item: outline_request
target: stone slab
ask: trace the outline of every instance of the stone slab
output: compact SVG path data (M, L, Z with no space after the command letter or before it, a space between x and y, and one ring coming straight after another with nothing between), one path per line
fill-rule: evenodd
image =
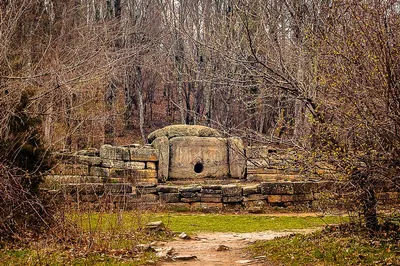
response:
M264 182L260 184L261 192L262 194L271 195L281 195L285 194L290 195L294 194L294 188L293 183L289 182Z
M242 187L235 185L223 185L222 188L222 195L227 197L231 197L242 196Z
M211 178L221 178L229 176L229 170L227 144L227 140L223 138L178 137L177 137L170 139L170 156L169 177L175 179L188 179Z
M163 136L165 137L160 137L156 139L152 142L152 146L157 150L158 162L158 179L160 182L164 182L168 180L169 174L170 149L169 141L167 137Z
M228 156L229 164L229 174L231 178L245 179L246 175L246 161L244 145L242 139L237 137L231 137L227 139Z
M139 148L129 148L130 159L128 159L132 161L147 162L154 162L158 161L158 151L155 149L150 147L144 146L143 146Z

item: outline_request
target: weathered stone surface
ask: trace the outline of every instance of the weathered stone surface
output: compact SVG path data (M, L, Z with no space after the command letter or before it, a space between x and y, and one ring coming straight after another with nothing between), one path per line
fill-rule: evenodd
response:
M168 179L169 173L170 150L170 147L168 138L164 136L165 137L160 137L156 139L152 142L152 146L158 151L158 179L160 182L164 182Z
M179 192L179 188L176 186L160 185L158 186L157 187L157 191L161 193L177 193Z
M244 186L243 189L243 195L247 196L248 195L253 194L257 194L261 192L261 189L259 185L251 185L249 186Z
M191 203L194 202L200 202L201 200L200 196L194 196L196 197L184 198L182 197L180 198L181 202Z
M146 162L146 169L157 169L157 166L156 162Z
M181 137L178 137L170 139L170 158L169 177L175 179L200 178L211 177L218 178L227 177L229 173L228 156L228 152L226 146L226 139L220 138Z
M146 169L146 163L142 162L130 161L132 162L125 162L125 167L123 168L128 169L132 169L141 170ZM154 170L156 169L154 168L153 168Z
M281 201L284 202L293 202L294 200L294 195L282 195L281 197Z
M150 143L157 138L166 136L169 139L176 137L188 136L207 137L220 137L220 133L216 130L205 126L197 125L171 125L165 127L161 129L159 129L153 132L148 135L148 139Z
M99 150L95 148L90 148L86 149L77 151L76 155L77 154L79 156L91 156L89 157L99 156Z
M176 203L180 202L180 194L178 193L159 193L160 198L161 202L168 203Z
M266 195L260 194L250 194L246 196L243 199L244 202L251 201L255 201L264 200L268 197Z
M201 193L208 194L222 194L222 190L221 189L217 190L211 189L202 188L201 191Z
M165 230L165 226L163 222L161 221L154 221L156 222L151 222L146 225L146 228L153 231L160 231Z
M222 202L227 203L231 203L242 202L243 200L243 196L223 196L222 198Z
M180 192L181 197L186 198L190 198L197 197L200 195L196 192Z
M271 203L281 203L282 201L282 195L268 195L268 202Z
M191 211L211 212L217 212L222 210L223 208L223 203L219 202L215 203L216 202L194 202L196 203L191 203Z
M264 200L259 200L257 201L244 201L243 203L246 209L249 213L262 213L266 207L266 201Z
M214 184L204 184L203 186L202 184L202 189L218 190L221 190L222 189L222 185Z
M132 186L131 184L123 183L114 183L116 184L110 183L105 183L104 186L105 193L118 194L123 194L132 193Z
M179 191L182 192L200 192L202 188L201 186L191 186L187 187L183 187L179 188Z
M154 162L158 161L158 153L156 149L150 147L144 146L143 147L137 148L129 148L130 158L131 161L136 161L145 162L149 161Z
M242 139L237 137L232 137L227 139L228 156L229 160L229 173L231 178L237 178L242 179L246 177L246 160L244 147Z
M86 156L80 155L82 156L76 156L76 159L78 163L83 164L96 166L100 166L102 161L103 160L99 157L95 156Z
M295 194L303 194L310 193L317 190L318 186L318 184L314 182L293 182L294 195Z
M201 202L203 202L218 203L222 202L222 196L220 195L211 194L207 194L205 195L201 195Z
M124 169L125 167L125 162L120 160L103 159L101 165L102 167L109 168L113 168Z
M44 181L45 186L48 187L55 186L60 184L73 183L101 183L103 182L107 179L103 177L94 176L90 176L72 175L47 175L49 176L45 176Z
M222 188L222 195L227 197L231 197L242 196L242 187L235 185L223 185Z
M286 194L290 195L294 193L293 183L285 182L280 182L272 183L268 182L264 182L260 184L262 194L273 195L279 195Z
M136 190L137 194L156 194L157 192L157 187L140 187L138 188L137 186Z
M89 172L88 174L92 176L110 177L110 169L96 166L89 166Z
M159 195L155 194L143 194L138 198L140 200L138 201L144 203L151 202L155 202L159 201Z
M100 149L100 156L102 159L121 160L125 161L129 161L130 159L129 149L125 147L118 146L114 146L107 144L103 145L102 145Z
M297 194L293 195L293 201L297 202L308 201L312 201L314 199L313 194L313 193L309 192L311 193L301 194Z

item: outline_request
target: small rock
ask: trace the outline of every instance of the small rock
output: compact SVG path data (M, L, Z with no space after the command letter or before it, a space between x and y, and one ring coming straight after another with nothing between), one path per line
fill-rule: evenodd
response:
M163 222L161 221L154 221L156 222L151 222L146 225L146 228L152 230L159 231L163 231L165 228L165 226Z
M259 260L263 260L267 258L266 256L257 256L255 257L254 258L254 259Z
M229 250L229 247L224 245L219 245L217 249L215 250L218 251L224 251Z
M190 235L189 237L185 232L182 232L179 236L179 238L183 239L188 240L190 239Z
M178 255L180 256L176 256L172 257L172 260L179 260L183 261L196 260L197 258L197 256L193 255Z
M135 246L137 247L135 248L139 249L139 250L144 252L149 251L154 251L154 250L150 245L144 244L140 244Z

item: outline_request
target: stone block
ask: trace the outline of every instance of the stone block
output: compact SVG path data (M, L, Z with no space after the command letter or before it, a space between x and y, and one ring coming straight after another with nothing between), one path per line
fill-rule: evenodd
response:
M225 203L235 203L242 202L243 200L243 196L223 196L222 198L222 202Z
M166 203L176 203L180 202L180 194L178 193L159 193L159 195L161 202Z
M244 147L242 139L237 137L232 137L227 139L228 156L229 160L229 173L231 178L235 178L242 179L246 177L246 160Z
M156 162L146 162L146 169L155 169L153 170L157 169L157 166Z
M253 201L265 200L267 197L266 195L260 194L250 194L246 196L243 199L244 202Z
M202 188L201 186L191 186L187 187L183 187L179 188L179 191L182 192L200 192Z
M220 133L216 130L205 126L197 125L171 125L165 127L161 129L156 130L148 135L148 139L150 143L156 139L162 137L166 137L169 139L177 137L191 136L204 137L220 137Z
M130 158L131 161L148 162L154 162L158 161L158 151L155 149L150 147L144 146L143 146L139 148L129 148Z
M204 184L203 186L202 184L202 189L218 190L221 190L222 189L222 185L210 184Z
M210 194L202 194L201 197L201 201L204 202L210 202L217 203L222 202L222 195Z
M51 171L53 175L88 175L88 167L87 165L79 164L64 164L60 163L62 164L58 164L54 167L53 167Z
M164 136L165 137L160 137L156 139L152 142L152 146L158 151L158 179L160 182L164 182L168 179L169 173L170 148L169 142L168 138Z
M202 187L201 192L201 193L208 194L215 194L213 195L218 194L222 194L222 190L220 188L219 190L209 189Z
M157 192L164 193L178 193L179 191L179 187L175 186L162 185L158 185L160 186L157 186Z
M312 192L317 190L318 186L318 184L314 182L293 182L294 195L295 194L301 194L312 193Z
M114 146L107 144L100 146L100 155L101 159L105 159L118 160L128 161L130 158L129 149L125 147L118 146Z
M265 210L266 206L266 201L264 200L259 200L257 201L251 201L243 202L244 205L246 210L250 213L261 213Z
M139 202L145 203L150 202L155 202L159 201L159 195L155 194L143 194L138 198Z
M196 197L185 198L181 197L180 200L182 202L189 203L196 202L200 202L201 200L200 196L196 196Z
M268 202L271 203L281 203L282 201L282 195L269 195L267 196L268 198Z
M282 195L281 200L283 202L291 202L295 201L294 199L294 195Z
M296 202L310 201L314 200L313 193L309 192L311 193L301 194L297 194L293 195L293 201Z
M129 162L125 162L125 169L142 170L146 169L146 163L142 162L137 162L131 161ZM152 170L151 168L150 170ZM155 171L155 168L154 169Z
M261 191L261 189L259 185L251 185L249 186L244 186L243 189L243 195L248 196L246 195L255 194L259 194Z
M189 137L177 137L170 139L170 158L169 177L173 179L184 179L213 178L221 178L229 176L229 169L227 145L227 140L223 138L211 138Z
M101 166L106 168L110 168L125 169L125 162L120 160L103 159L101 165Z
M116 184L111 183L107 183L103 185L105 189L104 193L109 194L123 194L132 193L132 186L131 184L123 183L114 183Z
M262 194L271 195L285 195L283 194L292 195L294 192L293 183L287 182L264 182L260 184Z
M190 210L192 211L209 212L213 212L213 213L221 211L223 208L223 204L220 202L217 203L213 202L198 202L196 203L191 203Z
M186 198L198 197L200 195L196 192L180 192L181 197Z
M89 166L89 175L94 176L106 177L110 177L110 169L102 167L96 166Z
M242 187L235 185L223 185L222 188L222 195L228 197L237 197L242 196Z
M96 166L100 166L102 162L102 159L100 157L94 156L85 156L81 155L83 156L76 156L77 160L78 163L83 164Z
M136 190L137 194L157 194L157 187L136 187Z

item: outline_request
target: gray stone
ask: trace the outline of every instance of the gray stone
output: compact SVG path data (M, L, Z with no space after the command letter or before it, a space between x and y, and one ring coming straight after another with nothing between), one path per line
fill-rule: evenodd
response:
M201 193L208 194L222 194L222 190L220 188L219 190L209 189L202 188L201 191Z
M244 186L243 189L243 195L248 196L246 195L253 194L257 194L261 192L261 189L259 185L251 185L249 186Z
M197 192L180 192L181 197L186 198L190 198L197 197L199 196Z
M246 160L244 147L243 142L240 138L236 137L232 137L227 139L228 154L229 162L229 173L231 178L237 178L242 179L246 177L246 164L247 160Z
M130 161L132 162L125 162L125 169L132 169L141 170L146 168L146 163L142 162ZM148 168L151 169L156 169L154 168Z
M137 194L156 194L157 192L157 188L155 187L144 187L142 188L136 188Z
M242 202L243 198L242 196L226 196L222 197L222 202L225 203L235 203Z
M231 197L242 196L242 187L235 185L223 185L222 188L222 195L224 196Z
M191 239L189 235L188 235L184 232L182 232L179 236L179 238L187 240Z
M229 174L227 143L226 139L222 138L183 137L178 137L170 139L170 157L169 178L178 179L194 179L210 177L211 178L220 178L227 177Z
M180 194L178 193L159 193L159 195L161 202L170 203L179 203L180 201Z
M221 200L222 196L221 194L212 194L202 193L201 196L203 198L220 198Z
M174 186L161 185L157 186L157 192L166 193L177 193L179 192L179 188L175 186Z
M102 162L102 159L100 157L90 156L77 156L77 162L81 164L91 165L96 166L100 166Z
M181 255L177 256L173 256L172 259L174 261L184 261L197 260L197 256L193 255Z
M167 137L159 137L152 142L153 147L158 151L158 180L161 182L165 182L168 178L169 174L169 170L170 150L169 141Z
M163 222L161 221L153 221L155 222L151 222L146 225L146 228L153 231L161 231L165 230L165 226Z
M140 194L139 201L143 203L155 202L159 201L159 195L153 194L142 194L141 196Z
M97 166L89 166L89 175L93 176L108 177L110 176L110 169Z
M189 203L196 202L200 202L201 200L200 196L194 196L196 197L185 198L183 197L179 200L182 202Z
M125 162L120 160L103 159L101 165L102 167L109 168L113 168L124 169L125 167Z
M222 202L222 196L220 195L211 194L207 194L205 195L201 195L201 202L218 203Z
M189 187L183 187L179 188L179 191L182 192L199 192L201 191L201 187L199 186L191 186Z
M262 194L250 194L246 196L243 199L244 202L251 201L265 200L267 197L266 195Z
M207 137L221 137L220 133L216 130L205 126L197 125L171 125L165 127L161 129L159 129L149 134L148 137L149 143L160 137L166 137L169 139L176 137L188 136Z
M116 160L116 155L115 148L111 145L107 144L100 146L100 157L103 159L109 159Z
M294 193L293 183L287 182L272 182L274 183L268 182L264 182L260 184L262 194L271 195L286 195L284 194L290 195Z
M154 162L158 161L158 151L155 149L150 147L144 146L143 147L137 148L129 148L130 158L131 161L148 162L146 161Z

